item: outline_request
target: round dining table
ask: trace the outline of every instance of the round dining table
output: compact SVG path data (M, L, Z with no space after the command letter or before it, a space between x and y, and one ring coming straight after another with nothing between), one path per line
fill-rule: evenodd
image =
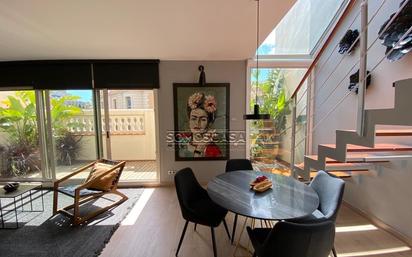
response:
M267 220L285 220L299 218L309 215L315 211L319 205L319 199L317 193L310 187L303 183L298 181L292 177L249 170L243 170L223 173L217 176L210 181L207 186L207 191L212 200L217 204L226 209L236 214L256 219ZM256 192L251 189L250 184L257 177L263 175L267 177L272 181L272 188L262 193Z

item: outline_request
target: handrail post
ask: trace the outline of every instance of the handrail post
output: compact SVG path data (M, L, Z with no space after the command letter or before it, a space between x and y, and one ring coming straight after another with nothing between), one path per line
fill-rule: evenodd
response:
M295 146L296 128L296 112L297 98L297 94L293 96L292 100L292 125L291 130L292 128L291 139L291 155L290 164L291 176L293 176L294 178L298 178L297 177L295 173L295 169L294 165L295 159Z
M368 34L367 36L368 30L368 0L363 0L361 4L361 24L360 47L360 62L359 77L358 100L357 123L357 128L356 130L358 135L364 136L365 119L364 115L365 107L365 97L367 81L367 62Z

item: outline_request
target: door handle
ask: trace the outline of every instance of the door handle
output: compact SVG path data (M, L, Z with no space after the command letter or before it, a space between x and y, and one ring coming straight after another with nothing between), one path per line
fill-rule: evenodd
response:
M106 131L106 137L109 138L110 138L110 132L108 131Z

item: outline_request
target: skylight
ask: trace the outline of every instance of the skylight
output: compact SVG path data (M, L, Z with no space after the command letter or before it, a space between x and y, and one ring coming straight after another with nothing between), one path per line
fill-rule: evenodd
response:
M347 0L298 0L295 4L281 21L260 46L258 50L258 55L307 55L312 53L324 33L341 9L344 4L346 4Z

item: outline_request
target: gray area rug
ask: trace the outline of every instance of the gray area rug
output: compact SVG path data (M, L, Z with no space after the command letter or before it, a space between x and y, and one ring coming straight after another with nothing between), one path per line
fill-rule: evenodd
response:
M81 257L98 256L116 229L132 208L139 198L144 189L120 189L120 191L127 195L129 199L121 205L98 216L85 225L76 227L72 227L68 218L59 214L51 218L53 194L49 191L44 191L44 212L21 212L21 204L18 205L19 210L18 215L20 228L16 229L0 229L0 256L15 257L31 256L32 257ZM82 210L90 210L98 208L109 202L110 199L100 199L83 206ZM59 193L59 208L72 203L72 198ZM37 210L41 209L41 200L40 193L33 194L33 209ZM10 227L14 226L14 216L11 212L5 215L6 225ZM30 210L30 204L24 202L23 206L25 210Z

